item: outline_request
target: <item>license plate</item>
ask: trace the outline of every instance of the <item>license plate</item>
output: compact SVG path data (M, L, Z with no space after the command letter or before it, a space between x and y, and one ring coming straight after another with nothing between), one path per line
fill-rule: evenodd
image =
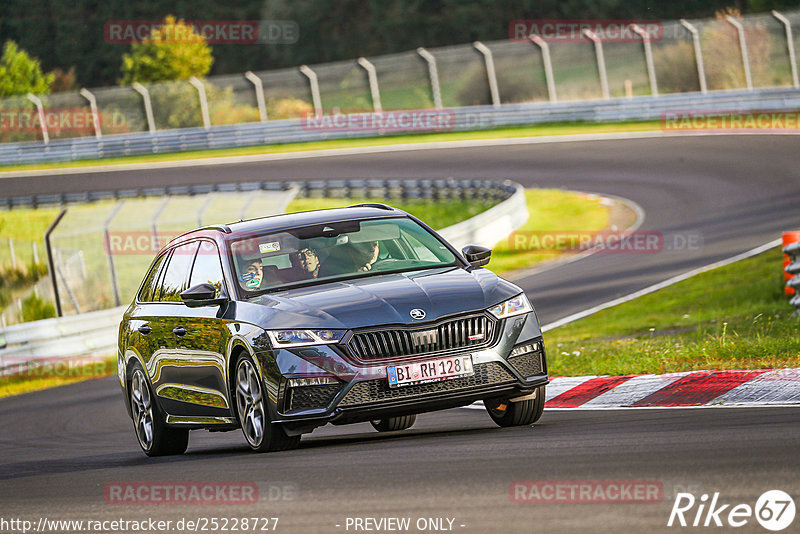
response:
M473 375L474 373L471 354L463 356L452 357L405 364L387 366L387 374L390 387L398 387L440 381L460 377Z

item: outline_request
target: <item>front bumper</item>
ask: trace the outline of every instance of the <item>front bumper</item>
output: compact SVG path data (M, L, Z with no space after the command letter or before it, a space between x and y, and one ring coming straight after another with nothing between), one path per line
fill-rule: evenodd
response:
M276 359L283 376L274 408L274 422L283 424L288 433L302 433L327 423L344 424L432 411L467 405L478 400L500 397L517 397L531 393L538 387L548 383L545 350L535 313L531 313L500 322L500 331L493 346L476 351L460 350L445 354L432 354L426 358L433 359L457 355L472 354L474 375L436 382L391 388L386 377L387 362L367 364L354 361L341 351L331 346L276 351ZM286 386L286 377L296 376L298 368L303 376L335 376L339 382L324 387L306 386L317 390L295 388L290 392ZM512 348L534 344L537 350L510 358ZM291 397L299 389L303 389L301 397Z

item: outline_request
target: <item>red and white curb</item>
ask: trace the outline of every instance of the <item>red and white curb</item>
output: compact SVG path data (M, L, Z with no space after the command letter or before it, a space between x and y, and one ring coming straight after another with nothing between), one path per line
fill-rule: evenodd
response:
M552 377L547 389L545 409L599 409L622 408L724 407L783 406L800 406L800 369L763 369L757 370L701 371L674 373L662 375L591 376L577 377ZM470 407L481 408L483 403L477 403Z

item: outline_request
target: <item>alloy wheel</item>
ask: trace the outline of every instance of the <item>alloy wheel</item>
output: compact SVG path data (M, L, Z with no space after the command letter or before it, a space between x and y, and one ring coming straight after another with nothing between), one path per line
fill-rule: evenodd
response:
M261 384L253 364L248 359L243 359L238 366L236 376L236 399L238 415L241 422L244 434L249 444L253 447L259 447L264 437L265 410Z
M148 450L153 446L153 428L154 424L153 417L153 409L149 386L143 372L139 369L134 371L131 388L131 405L137 437L143 449Z

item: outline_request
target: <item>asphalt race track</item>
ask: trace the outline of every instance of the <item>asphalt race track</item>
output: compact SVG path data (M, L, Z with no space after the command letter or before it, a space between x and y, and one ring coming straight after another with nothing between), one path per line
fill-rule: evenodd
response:
M800 408L734 408L610 410L598 411L549 410L533 428L498 429L482 410L458 409L420 416L412 430L381 436L367 424L323 428L304 438L300 450L264 455L250 454L240 433L193 432L185 457L149 460L140 451L113 377L0 401L0 516L28 519L190 519L217 517L279 517L278 532L356 532L346 518L410 517L413 533L418 518L453 518L452 530L467 532L622 532L703 530L666 526L677 491L719 496L719 503L754 505L763 492L778 488L800 500ZM600 254L516 280L533 300L543 324L763 244L800 224L800 136L718 135L713 136L664 137L389 152L204 166L0 179L3 196L145 186L237 181L343 178L508 178L529 186L558 187L616 195L635 201L647 213L641 230L661 232L674 245L691 235L699 245L645 254ZM257 504L204 506L117 505L103 497L109 483L203 481L254 483L259 487ZM662 488L656 503L540 504L512 502L514 482L523 481L650 481ZM764 532L753 517L739 532ZM693 521L697 506L686 517Z

